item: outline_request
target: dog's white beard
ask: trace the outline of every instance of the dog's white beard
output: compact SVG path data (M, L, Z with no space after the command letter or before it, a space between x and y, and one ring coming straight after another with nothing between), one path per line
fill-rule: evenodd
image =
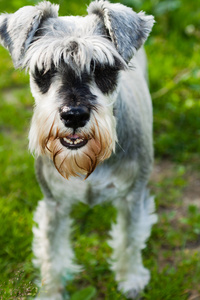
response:
M63 177L67 179L72 176L79 176L84 175L85 179L93 172L97 165L106 159L109 158L112 152L115 148L116 136L116 131L115 129L116 125L115 118L111 115L103 118L98 114L93 115L92 119L89 123L93 125L88 128L82 128L78 130L78 134L88 141L86 145L77 149L70 149L62 145L61 140L62 138L66 138L69 133L66 129L59 130L55 121L50 126L50 120L48 119L44 125L38 118L37 112L33 117L31 130L29 135L30 141L30 150L38 155L46 155L52 159L57 170ZM54 120L58 118L55 116ZM47 128L51 128L48 131Z

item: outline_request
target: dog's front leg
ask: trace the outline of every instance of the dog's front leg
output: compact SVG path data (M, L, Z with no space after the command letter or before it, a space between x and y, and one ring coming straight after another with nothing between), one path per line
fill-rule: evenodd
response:
M115 272L119 290L120 290L127 295L128 299L134 299L138 294L146 286L149 281L150 277L149 271L143 266L142 259L141 250L145 248L145 243L150 234L152 225L157 221L157 217L154 213L154 201L153 197L149 197L148 189L144 187L139 189L135 189L130 193L128 194L126 198L116 201L116 205L118 212L117 223L113 225L111 233L112 239L108 242L113 249L112 262L111 268Z
M73 263L74 255L69 241L71 224L72 222L69 217L70 209L66 207L66 203L58 202L50 198L45 198L44 200L39 202L34 219L37 224L33 229L34 235L33 249L35 257L34 261L34 265L40 268L41 278L40 290L36 299L39 300L58 300L69 299L65 289L66 283L74 273L81 269Z

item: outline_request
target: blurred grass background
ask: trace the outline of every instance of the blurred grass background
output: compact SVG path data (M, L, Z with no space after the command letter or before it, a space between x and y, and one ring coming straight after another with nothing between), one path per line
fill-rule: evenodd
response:
M152 278L150 283L142 295L142 299L161 300L195 300L200 299L200 210L200 96L200 2L196 0L125 0L120 3L130 6L137 11L143 10L155 16L156 22L152 33L145 46L148 55L149 65L150 86L154 108L154 134L156 163L150 184L150 188L155 195L159 217L159 222L153 229L152 236L144 253L144 263L151 270ZM0 300L25 299L29 296L32 297L38 292L34 282L38 274L32 267L31 261L32 257L31 249L32 235L32 216L38 200L43 197L34 176L34 161L27 149L28 142L27 137L32 112L33 100L29 90L28 76L22 72L14 70L9 55L5 49L0 48L0 204ZM73 215L76 220L73 237L77 258L85 265L85 270L69 287L71 294L90 286L97 291L95 296L74 295L74 299L121 300L125 299L117 290L113 275L109 270L106 260L109 256L111 251L106 243L111 219L115 220L115 212L110 205L98 206L92 209L80 204L73 210ZM81 14L86 14L86 6L90 1L76 0L62 0L53 2L60 4L60 15ZM27 0L0 0L0 12L13 12L22 6L35 4L39 1Z

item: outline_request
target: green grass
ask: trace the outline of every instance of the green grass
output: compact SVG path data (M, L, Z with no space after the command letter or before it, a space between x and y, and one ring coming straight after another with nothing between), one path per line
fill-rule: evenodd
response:
M142 299L165 300L200 299L200 289L199 285L200 271L199 249L200 243L200 214L198 202L194 199L200 199L200 190L196 187L195 182L200 182L200 155L200 47L199 43L200 31L200 6L197 0L147 0L126 0L121 3L134 7L136 11L144 10L155 15L156 21L153 31L146 44L149 63L150 86L154 107L154 132L156 167L150 183L151 192L156 195L156 200L159 220L153 229L152 235L144 252L144 263L151 271L151 281L143 294ZM0 183L0 293L0 299L4 300L23 299L29 296L33 296L38 292L34 282L38 275L37 271L33 269L31 262L32 258L31 246L32 240L32 216L38 200L43 198L34 174L34 161L27 149L28 145L27 135L32 114L33 100L29 91L28 76L22 72L14 70L8 53L0 47L0 166L1 170ZM106 260L111 255L111 250L106 242L111 222L116 216L115 210L108 204L91 209L80 203L74 210L72 214L76 221L73 234L73 241L78 262L85 266L83 273L76 277L74 282L70 284L69 289L74 299L121 300L126 299L117 290L113 275L109 270ZM85 14L87 1L70 0L61 2L61 15ZM0 11L12 12L22 6L37 3L37 1L0 1Z

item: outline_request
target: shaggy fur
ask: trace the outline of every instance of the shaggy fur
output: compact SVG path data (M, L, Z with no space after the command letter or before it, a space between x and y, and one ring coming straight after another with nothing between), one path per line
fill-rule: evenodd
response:
M34 218L37 225L33 228L34 236L33 249L35 258L34 265L40 269L41 277L40 291L36 298L38 300L57 300L70 299L66 287L73 274L82 271L81 267L76 265L73 251L70 241L70 235L72 222L70 215L72 205L80 201L92 206L105 201L111 201L118 211L117 221L112 226L109 244L113 249L110 265L115 274L119 290L132 300L148 284L150 277L149 271L143 266L141 252L150 234L152 225L156 222L153 198L149 196L147 185L153 161L152 124L152 105L147 83L146 58L142 46L151 31L154 21L153 16L146 16L143 12L137 13L121 4L112 4L107 1L99 0L91 3L88 8L88 14L84 17L75 16L58 17L58 6L45 1L35 6L25 6L13 14L0 14L0 43L10 51L15 68L23 68L29 71L31 91L35 99L35 106L29 136L29 148L36 158L36 174L45 198L39 202Z

